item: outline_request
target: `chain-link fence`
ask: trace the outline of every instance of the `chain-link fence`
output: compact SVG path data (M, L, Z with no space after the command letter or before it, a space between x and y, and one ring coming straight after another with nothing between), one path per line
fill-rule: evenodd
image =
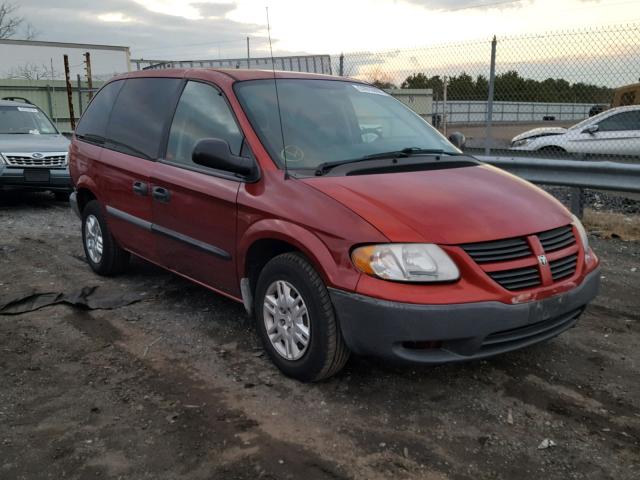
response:
M444 133L459 131L466 135L466 147L473 152L507 153L511 155L565 156L582 158L610 156L640 160L640 25L628 25L589 30L561 32L515 37L486 39L482 41L431 46L417 49L351 53L333 58L333 71L341 75L365 80L385 89L416 111Z

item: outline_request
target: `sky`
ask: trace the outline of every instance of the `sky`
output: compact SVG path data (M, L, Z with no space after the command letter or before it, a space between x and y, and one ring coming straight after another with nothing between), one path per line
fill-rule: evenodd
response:
M335 54L343 52L390 50L489 38L493 35L504 37L558 30L586 29L640 21L640 0L318 0L101 0L95 3L84 0L19 0L20 12L38 30L38 40L119 45L130 46L132 58L177 59L237 58L246 56L246 37L250 38L252 57L267 56L268 48L265 7L268 5L274 54Z

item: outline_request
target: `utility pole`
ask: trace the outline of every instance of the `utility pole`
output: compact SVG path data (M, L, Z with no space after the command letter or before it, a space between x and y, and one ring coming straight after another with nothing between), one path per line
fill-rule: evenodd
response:
M68 104L70 118L70 122L72 131L76 130L75 129L75 121L73 104L72 95L72 88L71 84L69 66L69 62L68 55L64 54L64 65L66 85Z
M87 52L84 54L85 58L85 68L86 72L87 82L89 101L92 99L93 93L92 79L91 64L90 52Z
M250 63L250 37L247 36L246 40L247 48L247 68L249 69L251 68Z

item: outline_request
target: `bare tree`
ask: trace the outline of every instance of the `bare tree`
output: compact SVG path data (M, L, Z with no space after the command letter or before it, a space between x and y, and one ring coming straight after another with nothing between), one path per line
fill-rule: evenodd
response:
M30 23L23 17L16 13L19 8L19 5L15 3L5 2L0 2L0 39L14 38L18 35L28 40L34 39L38 33L31 23Z
M25 64L11 69L7 74L7 78L11 79L34 80L42 80L55 78L57 72L46 65L38 65L30 63Z

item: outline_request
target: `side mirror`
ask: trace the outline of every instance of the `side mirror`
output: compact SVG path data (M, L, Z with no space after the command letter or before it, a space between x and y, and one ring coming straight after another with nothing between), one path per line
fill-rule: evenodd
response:
M464 149L466 142L466 137L460 132L452 132L454 133L450 134L448 138L451 143L455 146L460 149Z
M216 138L206 138L197 142L192 154L192 160L195 164L240 175L246 177L251 178L258 172L255 163L252 159L235 155L231 153L229 144L224 140Z
M599 126L596 124L592 124L583 129L581 133L587 133L591 135L595 134L599 129Z

